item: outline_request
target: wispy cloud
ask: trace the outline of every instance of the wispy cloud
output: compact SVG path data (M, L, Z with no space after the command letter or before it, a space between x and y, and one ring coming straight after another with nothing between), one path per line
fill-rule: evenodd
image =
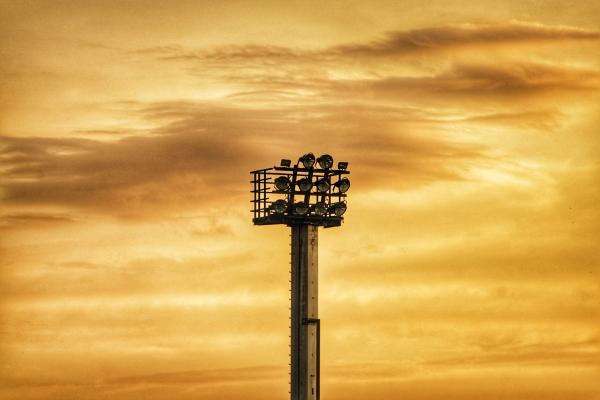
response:
M376 176L369 166L380 162L384 153L388 164L399 168L409 182L461 179L452 164L473 160L483 156L478 146L460 145L430 138L422 138L400 132L390 126L393 120L380 121L381 112L399 119L423 120L422 112L372 108L356 105L355 110L336 107L301 106L268 110L215 106L185 102L150 104L142 111L146 117L163 122L151 135L130 137L110 142L76 139L22 138L4 137L2 151L3 200L9 204L42 204L88 208L132 215L172 208L191 208L212 203L221 197L237 198L246 192L240 185L259 159L269 164L268 150L277 147L285 154L289 148L326 149L334 146L343 150L356 163L364 166L362 174ZM324 132L329 143L321 143Z
M67 214L53 213L35 213L27 212L25 213L5 214L0 216L0 229L6 229L17 228L21 226L42 226L46 227L50 225L74 222L73 218Z
M247 62L252 60L260 62L267 66L272 62L320 62L360 57L396 56L416 53L441 51L461 47L475 46L488 47L511 44L525 44L536 45L544 42L548 43L565 41L600 40L600 32L576 27L514 21L509 23L499 24L460 24L425 28L406 31L396 31L390 32L382 38L364 43L352 43L334 46L317 50L308 50L292 47L261 45L256 44L250 45L221 47L213 50L191 50L175 45L145 48L134 51L134 53L154 56L167 60L198 60L218 62Z
M334 53L352 56L382 56L395 55L423 51L431 51L476 45L489 47L506 44L517 44L521 43L536 44L543 42L556 42L566 40L600 40L600 32L567 26L552 26L534 23L514 21L506 24L485 25L471 24L454 25L405 31L391 32L383 39L364 44L345 45L333 48Z
M505 343L494 341L482 341L482 353L478 356L449 358L431 361L434 365L452 365L456 366L473 365L502 366L500 365L543 366L551 367L559 365L569 365L573 367L598 367L598 354L600 350L600 340L596 335L583 340L567 342L535 343L518 343L520 339L515 337L507 343L507 338L502 339Z
M538 64L531 64L475 65L456 65L452 69L432 77L418 77L414 78L398 77L392 77L376 80L366 80L362 81L344 80L338 81L333 84L342 88L355 85L357 92L372 94L385 98L391 96L398 98L413 95L417 92L426 93L433 95L452 95L455 100L456 96L465 95L478 98L509 95L520 96L545 92L593 90L598 89L600 74L596 71L546 66Z
M108 380L107 384L117 385L126 384L138 384L142 383L151 384L203 384L232 383L238 384L264 380L273 380L281 377L281 370L280 366L254 366L252 367L206 370L204 371L191 371L157 374L125 377Z

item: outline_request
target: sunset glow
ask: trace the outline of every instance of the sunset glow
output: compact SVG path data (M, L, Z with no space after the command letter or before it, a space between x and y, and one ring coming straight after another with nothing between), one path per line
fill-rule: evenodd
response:
M349 162L352 184L343 227L319 231L319 313L322 321L321 394L324 400L541 400L599 400L600 392L600 3L596 1L482 1L277 2L141 1L0 1L0 372L0 399L149 399L282 400L288 398L289 229L283 226L256 227L251 224L249 171L312 152Z

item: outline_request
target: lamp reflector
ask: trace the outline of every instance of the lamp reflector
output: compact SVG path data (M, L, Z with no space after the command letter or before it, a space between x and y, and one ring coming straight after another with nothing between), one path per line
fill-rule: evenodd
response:
M284 213L287 209L287 202L284 200L280 199L278 200L277 200L271 204L271 209L272 209L274 213L280 214Z
M333 165L333 158L331 155L327 154L322 154L317 160L318 164L320 165L322 169L328 169L332 167Z
M302 202L298 202L294 204L294 208L293 210L294 214L299 215L303 215L307 214L309 210L309 206L306 203Z
M336 216L340 217L345 213L347 208L346 203L342 202L338 202L331 206L329 210L331 214L332 213Z
M313 167L315 163L315 157L313 153L307 153L300 158L300 162L302 163L305 168L309 169Z
M312 184L310 180L307 178L302 178L297 182L298 188L299 186L300 191L304 192L308 192L312 188Z
M323 202L319 202L315 204L314 204L312 208L313 213L316 215L320 216L324 216L327 212L327 205Z
M275 186L277 190L282 191L286 191L288 190L290 186L290 182L288 177L284 176L278 176L274 181Z
M335 183L335 185L341 193L344 193L348 191L350 187L350 181L348 178L344 178L339 181Z
M317 191L322 193L328 191L330 187L330 184L328 180L329 179L323 178L316 182L316 185Z

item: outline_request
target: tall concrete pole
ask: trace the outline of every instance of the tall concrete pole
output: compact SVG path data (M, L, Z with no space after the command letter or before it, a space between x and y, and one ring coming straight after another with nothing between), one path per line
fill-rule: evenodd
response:
M313 225L301 224L292 226L291 253L291 367L290 375L291 400L320 400L320 322L318 318L318 227Z

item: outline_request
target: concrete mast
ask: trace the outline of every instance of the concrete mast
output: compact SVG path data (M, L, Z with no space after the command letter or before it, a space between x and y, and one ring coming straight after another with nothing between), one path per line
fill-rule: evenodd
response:
M291 366L290 374L291 400L320 400L320 321L318 317L318 226L305 224L292 225L291 250Z

